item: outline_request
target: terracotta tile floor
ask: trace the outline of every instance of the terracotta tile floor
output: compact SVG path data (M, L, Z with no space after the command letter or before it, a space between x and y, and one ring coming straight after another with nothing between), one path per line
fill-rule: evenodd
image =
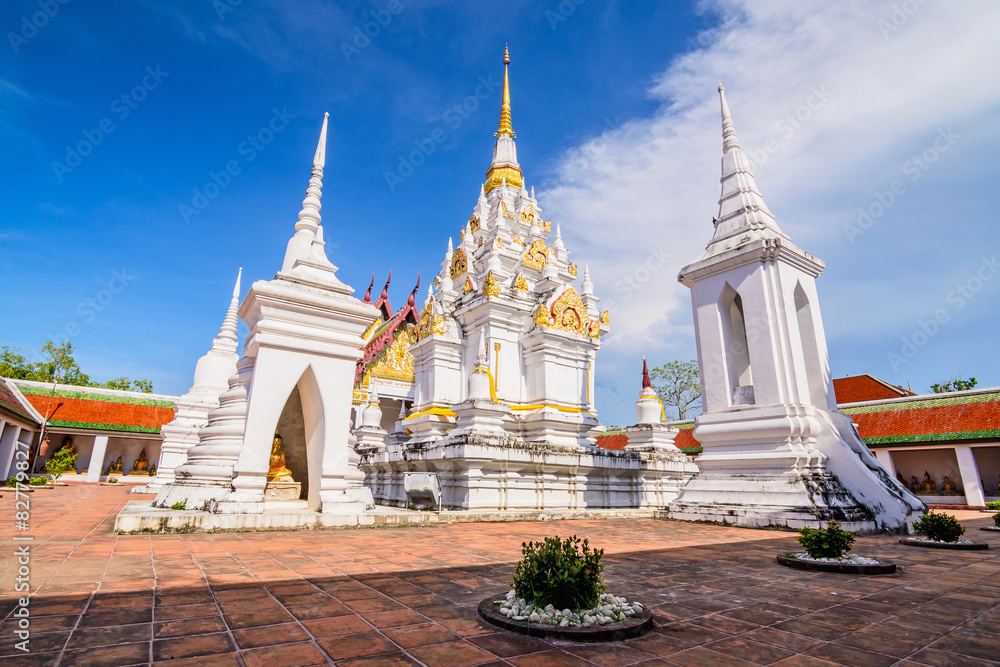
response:
M618 520L446 525L400 529L117 537L111 532L116 511L130 498L120 488L77 485L31 494L31 530L14 531L14 494L5 491L0 502L0 535L4 540L0 562L0 664L7 665L383 665L834 665L1000 665L1000 536L975 529L991 522L987 514L957 511L973 538L990 541L990 552L953 552L905 547L889 536L859 537L856 552L891 557L903 567L896 576L866 577L800 572L777 566L774 555L795 548L794 534L648 520ZM523 540L576 533L605 549L606 579L611 591L654 608L656 629L643 637L614 644L584 645L532 639L498 632L476 620L475 607L483 597L505 590ZM30 655L16 651L13 584L16 574L13 535L33 535Z

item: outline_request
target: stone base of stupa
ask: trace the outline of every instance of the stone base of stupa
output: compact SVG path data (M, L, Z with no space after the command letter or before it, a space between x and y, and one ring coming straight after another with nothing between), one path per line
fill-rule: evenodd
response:
M127 503L115 519L115 532L121 534L160 534L179 533L275 531L355 528L364 527L395 527L452 523L483 523L585 519L638 518L653 518L653 508L511 510L429 511L407 510L401 508L378 506L374 510L348 515L321 513L307 509L306 501L267 502L264 512L257 514L222 514L199 511L161 509L153 507L149 501L134 500Z
M662 508L675 498L685 483L697 470L687 455L676 449L645 448L641 451L612 451L593 446L564 445L530 442L508 435L467 433L453 436L431 443L388 445L363 457L360 467L366 474L365 485L371 489L378 505L405 507L404 477L407 472L436 474L442 493L442 506L451 510L575 510L599 508Z
M849 418L838 412L821 410L808 405L750 406L736 410L702 414L697 418L694 436L703 445L703 452L695 461L699 471L659 517L668 519L725 524L744 527L793 529L826 527L830 521L838 521L844 530L856 533L909 533L926 506L887 475L854 431Z

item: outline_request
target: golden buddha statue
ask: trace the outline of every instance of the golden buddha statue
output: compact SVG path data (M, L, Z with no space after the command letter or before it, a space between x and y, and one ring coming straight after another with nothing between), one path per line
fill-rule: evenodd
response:
M942 487L941 492L946 495L957 495L958 493L957 485L947 476L944 476L942 483Z
M61 449L67 449L73 453L77 453L71 437L66 437L62 442Z
M134 463L130 474L148 474L149 462L146 457L145 448L140 453L139 458Z
M936 492L937 487L936 483L932 480L928 472L925 470L924 480L922 486L923 492L928 494Z
M123 465L122 457L120 455L117 460L111 463L106 473L106 474L110 475L115 474L121 474L123 471L122 467Z
M282 448L282 438L276 430L274 437L272 448L270 455L270 462L267 477L267 482L294 482L291 471L287 469L285 455Z

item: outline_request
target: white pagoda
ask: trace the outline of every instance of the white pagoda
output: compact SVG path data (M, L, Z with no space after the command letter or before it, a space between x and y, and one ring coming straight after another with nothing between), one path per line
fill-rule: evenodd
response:
M462 227L457 246L451 241L413 332L412 353L415 389L411 413L401 423L409 437L385 438L384 446L373 446L374 410L355 435L365 444L361 467L377 502L403 505L406 472L434 473L439 477L444 506L459 509L521 509L664 506L695 469L669 438L661 445L616 452L596 448L590 436L604 430L597 419L593 399L596 355L609 324L608 311L601 312L586 268L581 276L562 240L559 227L544 219L533 189L527 190L518 160L512 124L508 73L509 55L506 49L502 107L492 161L469 219Z
M704 447L696 461L699 471L669 508L669 518L724 523L755 527L819 527L834 519L853 532L908 532L911 523L926 506L886 472L861 440L850 418L837 409L815 278L826 268L821 260L796 246L782 230L764 202L738 140L723 89L720 84L723 137L721 192L713 237L700 257L680 270L679 281L691 288L704 411L696 420L694 436Z

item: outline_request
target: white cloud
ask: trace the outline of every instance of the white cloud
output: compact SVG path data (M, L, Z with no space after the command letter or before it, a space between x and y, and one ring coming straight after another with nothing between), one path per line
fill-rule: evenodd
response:
M723 81L743 149L757 156L758 184L781 226L799 245L832 263L861 257L884 264L880 287L896 314L922 310L926 297L918 287L955 274L955 262L913 267L917 256L897 254L888 220L920 204L909 231L921 234L950 216L956 202L924 192L929 179L908 186L906 206L900 204L852 245L843 228L857 217L857 208L873 201L873 192L902 177L904 161L932 145L939 130L950 127L961 136L952 155L942 154L940 172L966 169L958 158L983 149L974 145L987 140L997 149L996 119L1000 93L1000 5L989 0L939 4L921 1L812 3L717 0L704 3L702 10L719 16L719 26L698 41L706 45L676 58L650 87L650 95L662 104L653 116L629 122L567 152L541 195L547 214L562 222L563 234L576 259L589 262L598 295L616 306L601 362L606 384L624 387L633 377L632 360L646 351L660 361L693 356L689 294L676 280L677 270L699 254L709 239L717 208L721 133L716 85ZM866 326L858 311L875 313L883 306L876 300L851 301L830 299L842 312L823 311L829 327L847 335ZM652 249L662 245L671 257L638 291L629 287ZM623 410L635 398L604 391L613 422L630 418ZM838 290L829 273L820 283L821 294ZM938 241L919 237L926 251Z

